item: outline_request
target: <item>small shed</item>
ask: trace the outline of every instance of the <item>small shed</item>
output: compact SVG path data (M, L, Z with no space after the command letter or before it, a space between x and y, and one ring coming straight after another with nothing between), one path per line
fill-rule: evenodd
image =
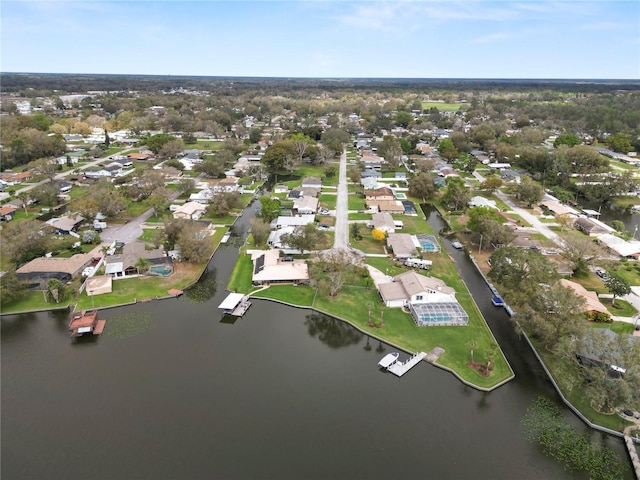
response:
M102 275L98 276L95 276L87 279L85 288L87 292L87 295L91 296L109 293L113 292L112 291L112 279L111 275Z

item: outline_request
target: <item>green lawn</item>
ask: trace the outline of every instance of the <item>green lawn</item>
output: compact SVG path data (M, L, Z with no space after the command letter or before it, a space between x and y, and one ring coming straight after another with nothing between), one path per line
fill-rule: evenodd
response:
M30 291L26 293L24 297L19 300L9 304L3 302L0 306L0 310L2 314L8 314L16 312L35 311L56 308L60 307L61 308L73 303L73 301L67 301L60 304L46 303L43 291Z
M610 299L602 299L602 303L604 304L611 314L615 316L626 317L631 317L635 315L637 311L631 304L624 300L618 298L615 301L615 305L611 305Z
M426 102L422 101L422 110L429 109L434 107L441 111L456 111L460 110L462 103L456 103L434 102Z
M592 322L588 325L593 328L607 328L611 330L620 335L629 335L633 334L634 328L634 324L625 322L615 321L609 324L605 323L598 323Z
M144 242L153 243L154 237L158 229L153 228L151 229L143 229L143 234L138 238Z
M319 204L321 208L335 209L337 201L337 195L323 194L321 194L318 199L319 199Z
M364 237L360 240L356 240L351 237L351 231L350 234L350 241L353 247L365 253L372 254L385 254L384 247L387 242L383 241L374 240L371 234L371 230L364 225L360 230L360 234Z
M349 213L348 215L348 219L349 221L354 220L371 220L372 216L371 214L365 213Z
M366 209L364 199L362 196L354 194L349 194L348 197L348 210L364 210Z
M253 288L251 280L252 277L253 267L250 255L244 254L241 253L235 265L227 285L227 290L240 293L249 293Z

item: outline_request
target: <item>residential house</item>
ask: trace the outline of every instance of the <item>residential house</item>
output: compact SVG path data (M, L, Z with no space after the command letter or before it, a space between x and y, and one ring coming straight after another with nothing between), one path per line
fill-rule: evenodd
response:
M255 250L250 252L253 265L252 284L257 285L288 284L300 285L298 284L307 284L309 280L308 268L305 260L281 261L279 250Z
M625 240L615 235L609 233L598 235L598 241L616 254L622 257L634 258L640 257L640 241L634 240Z
M392 250L393 257L398 260L405 260L409 258L417 256L418 251L417 250L416 244L410 234L400 233L389 233L387 237L387 247Z
M173 218L178 219L183 219L198 220L203 216L206 211L206 206L201 203L197 202L187 202L176 209L173 213Z
M194 193L190 194L189 201L192 202L197 202L203 204L208 204L213 199L214 193L211 189L208 188L201 190Z
M412 270L395 276L393 282L380 284L378 288L383 301L387 307L404 307L411 303L421 303L437 301L455 302L455 290L447 285L441 280L437 278L422 275Z
M365 190L375 190L379 188L380 188L380 186L376 177L370 176L372 177L366 177L362 178L360 182L362 186Z
M6 171L0 174L0 179L10 184L19 184L30 180L34 177L31 171L18 172Z
M280 229L285 227L289 227L304 226L311 223L315 222L315 215L302 215L298 216L280 216L275 219L271 224L271 229Z
M16 206L10 205L3 205L1 206L0 207L0 221L9 221L13 219L14 213L18 210Z
M627 369L632 366L626 363L621 353L620 347L613 349L605 347L612 344L628 343L630 348L635 343L636 349L640 344L640 336L630 335L620 335L607 328L590 329L590 336L586 336L577 340L576 351L576 357L579 363L585 367L589 368L596 367L600 368L604 367L608 368L608 375L613 378L617 378L625 374ZM603 335L603 339L596 338Z
M396 228L395 222L391 214L384 212L379 213L374 213L370 222L368 222L368 226L371 228L383 231L388 234L389 233L394 233Z
M318 207L318 199L313 197L303 197L294 200L293 205L293 213L297 215L311 215L317 213Z
M387 213L392 214L401 214L405 213L405 208L402 201L397 200L391 201L385 200L376 201L368 202L367 205L370 208L377 208L379 212Z
M242 193L242 188L238 182L238 178L232 177L229 177L222 179L216 184L212 187L214 192L224 192L228 193L233 192L238 192Z
M83 254L76 254L69 258L45 257L36 258L16 270L16 275L20 280L28 282L28 288L43 290L47 289L47 282L52 279L56 279L64 283L68 283L72 278L81 274L83 270L93 262L93 256L88 253Z
M565 279L561 279L560 284L564 287L573 290L576 296L583 298L585 302L584 306L584 310L586 313L601 312L610 315L608 310L600 301L598 295L595 291L588 291L581 284Z
M577 219L574 223L574 227L583 233L588 236L594 236L613 232L615 230L601 222L595 219L584 217L582 217Z
M321 189L322 185L322 182L320 178L316 177L305 177L302 181L301 187L304 188L308 188Z
M105 274L111 275L114 279L123 278L129 276L139 274L137 264L140 258L144 258L148 260L151 267L165 267L173 269L173 261L171 257L165 255L164 251L160 249L147 250L144 243L135 241L124 245L122 254L114 255L108 255L105 259Z
M68 235L75 231L78 225L85 220L82 216L78 215L73 216L68 216L53 218L45 222L49 227L53 229L55 233Z
M126 157L132 161L147 161L153 159L154 155L151 153L138 152L136 153L129 153Z
M568 206L561 204L557 199L547 196L544 200L538 203L538 205L549 211L549 212L555 216L565 216L573 218L577 218L580 214L580 212Z
M281 184L279 184L274 187L274 192L275 194L282 193L288 193L289 189L288 189L287 185Z
M282 236L286 234L290 234L294 233L297 227L293 226L289 226L274 230L270 234L268 238L267 243L270 247L280 249L288 247L288 245L282 243Z
M379 171L372 169L365 169L361 174L362 179L371 177L376 178L382 178L382 173Z
M494 200L490 200L481 196L475 196L471 198L468 204L471 207L483 207L492 209L499 210Z
M384 283L379 285L379 292L386 306L391 307L408 307L413 319L417 326L454 326L468 325L468 315L457 301L455 297L455 290L439 279L418 274L414 271L409 271L396 276L392 283Z
M375 190L366 192L365 195L365 201L367 204L371 201L391 200L395 200L395 196L392 190L388 187L382 187Z

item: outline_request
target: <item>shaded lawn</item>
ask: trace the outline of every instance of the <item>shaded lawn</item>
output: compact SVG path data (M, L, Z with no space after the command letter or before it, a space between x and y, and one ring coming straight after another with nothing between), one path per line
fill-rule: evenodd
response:
M587 418L592 422L598 425L619 431L631 423L614 414L613 415L603 414L596 411L592 408L588 396L584 393L587 387L587 383L579 383L569 391L565 386L573 383L573 378L580 376L579 367L575 363L571 363L553 354L533 339L531 340L538 353L543 359L563 393L572 404Z
M589 326L592 328L607 328L611 330L620 335L629 335L633 334L634 328L634 324L625 322L615 321L611 323L601 323L589 322Z
M63 308L75 302L71 299L59 304L53 303L47 303L45 300L43 291L28 291L22 298L9 304L2 302L0 306L0 313L5 314L39 310Z

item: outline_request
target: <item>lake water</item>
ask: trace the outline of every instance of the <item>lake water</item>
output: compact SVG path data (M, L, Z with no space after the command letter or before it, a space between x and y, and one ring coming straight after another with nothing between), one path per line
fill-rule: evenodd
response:
M8 479L354 479L428 478L435 479L545 479L586 478L569 474L525 439L519 423L531 400L542 394L556 398L548 380L525 344L515 336L504 311L491 306L488 290L459 251L450 249L517 375L515 380L488 394L466 387L450 373L423 363L400 379L377 368L377 362L393 349L334 319L308 311L256 299L245 317L230 323L216 307L226 296L224 289L251 213L243 215L230 242L220 247L210 264L208 280L217 277L217 289L205 289L205 302L194 304L184 297L101 311L101 317L108 319L105 335L73 342L67 332L68 312L2 316L2 477ZM119 336L109 335L109 318L122 325L127 319L148 324L149 328L125 339L132 331L125 328ZM627 457L620 440L593 432L596 437ZM588 430L574 419L579 429Z

